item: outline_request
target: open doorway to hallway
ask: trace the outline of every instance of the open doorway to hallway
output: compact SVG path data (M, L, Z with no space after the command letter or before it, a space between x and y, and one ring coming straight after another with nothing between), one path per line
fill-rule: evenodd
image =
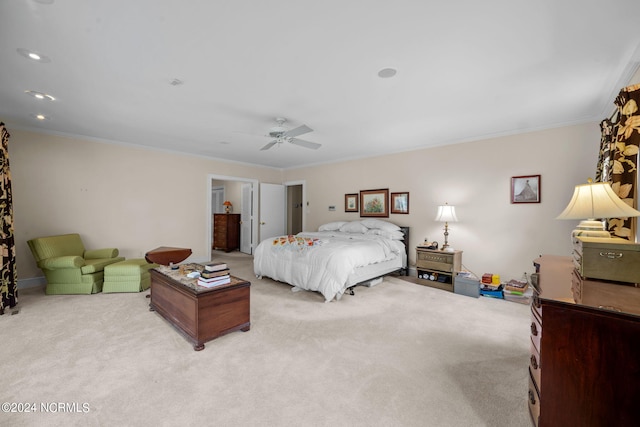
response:
M303 231L303 214L304 210L303 201L303 184L286 185L286 213L287 217L286 221L287 227L287 234L294 235L302 231Z
M234 216L237 221L237 234L234 248L237 247L240 252L251 255L258 242L257 221L257 193L258 181L237 177L213 175L208 176L207 186L208 190L208 223L207 244L211 251L216 247L216 236L215 215L227 215L225 201L230 202L229 210ZM220 234L227 235L226 230L218 229L218 239L223 238ZM225 225L230 221L224 221Z
M237 177L225 176L210 174L208 178L208 195L209 199L208 208L208 244L211 249L213 245L214 229L214 214L225 212L223 202L228 199L232 204L232 212L241 214L240 245L240 252L251 255L260 241L259 221L260 215L259 182L255 180ZM304 181L293 181L282 184L282 190L285 194L283 198L286 202L281 211L285 214L286 234L295 234L304 230L305 224L306 194Z

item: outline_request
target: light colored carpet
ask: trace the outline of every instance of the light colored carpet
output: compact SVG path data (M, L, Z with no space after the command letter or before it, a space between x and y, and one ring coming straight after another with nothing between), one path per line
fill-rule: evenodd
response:
M0 413L0 424L15 426L116 426L167 426L186 425L241 426L530 426L526 401L529 351L529 308L525 305L486 298L474 299L388 277L374 288L358 287L354 296L345 295L341 301L324 304L322 295L308 292L292 293L289 286L266 279L257 280L252 272L252 257L215 253L215 260L227 260L234 274L251 281L251 331L232 333L207 343L200 353L155 312L149 312L147 293L46 296L41 288L20 291L19 314L0 316L2 371L0 401L35 404L37 413ZM40 404L67 404L74 412L43 413Z

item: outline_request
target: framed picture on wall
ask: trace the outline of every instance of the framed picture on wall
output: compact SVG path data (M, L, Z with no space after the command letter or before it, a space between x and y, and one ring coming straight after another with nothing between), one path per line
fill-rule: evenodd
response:
M360 191L360 217L389 217L389 189L379 189L377 190L364 190Z
M526 176L515 176L511 178L511 203L540 203L541 197L541 175L528 175Z
M409 214L409 192L391 192L391 200L390 205L392 214Z
M357 212L359 211L358 202L358 195L357 193L355 194L345 194L345 212Z

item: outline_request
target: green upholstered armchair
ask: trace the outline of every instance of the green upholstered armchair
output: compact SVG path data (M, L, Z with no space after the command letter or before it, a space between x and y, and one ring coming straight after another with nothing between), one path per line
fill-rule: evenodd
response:
M126 259L118 256L119 252L117 248L109 248L94 250L86 250L78 233L64 235L36 238L27 242L39 268L43 271L47 281L46 294L90 294L102 291L104 272L104 266Z

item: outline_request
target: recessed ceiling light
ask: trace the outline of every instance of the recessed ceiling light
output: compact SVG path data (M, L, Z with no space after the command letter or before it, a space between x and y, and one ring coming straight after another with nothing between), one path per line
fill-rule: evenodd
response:
M36 2L41 4L48 5L53 4L55 0L33 0Z
M27 90L25 93L38 99L48 100L50 101L54 101L55 99L53 96L43 93L37 91L33 91Z
M385 69L381 69L378 73L378 76L381 78L389 78L395 76L397 72L397 70L393 68L383 68Z
M227 141L219 141L219 143L223 145L228 145L232 143L228 141Z
M51 62L50 58L40 53L23 48L20 48L16 49L17 53L26 58L29 59L39 62L43 63L47 63Z
M30 116L35 119L43 121L44 120L49 120L49 117L42 114L31 114Z

